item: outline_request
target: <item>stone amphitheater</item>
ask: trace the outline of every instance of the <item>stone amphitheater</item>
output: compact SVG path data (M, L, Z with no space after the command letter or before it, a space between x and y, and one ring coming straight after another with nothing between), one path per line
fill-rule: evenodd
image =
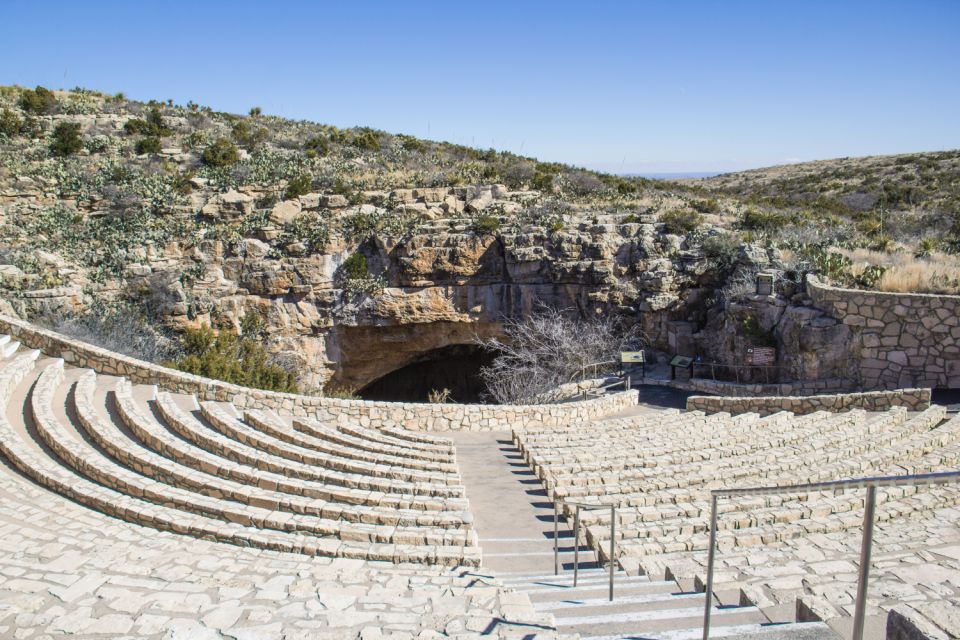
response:
M639 403L636 390L556 405L517 407L411 405L315 398L252 391L138 362L6 317L0 321L0 637L5 638L542 638L701 638L704 609L711 608L711 637L813 639L850 637L858 571L865 491L812 490L723 499L714 531L710 532L712 490L953 471L960 460L960 419L911 390L905 403L843 410L716 412L654 408ZM864 638L956 638L960 632L960 488L955 483L879 488ZM708 600L706 568L712 532L716 537L716 567Z

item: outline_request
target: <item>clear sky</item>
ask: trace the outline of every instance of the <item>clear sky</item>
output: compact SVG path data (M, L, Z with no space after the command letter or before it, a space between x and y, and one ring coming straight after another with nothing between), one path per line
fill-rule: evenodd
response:
M189 100L224 111L245 113L255 104L271 114L344 126L365 125L393 132L505 150L614 172L699 171L725 170L832 157L960 148L960 0L780 1L544 1L420 2L416 1L270 2L0 0L0 83L68 88L81 86L140 99Z

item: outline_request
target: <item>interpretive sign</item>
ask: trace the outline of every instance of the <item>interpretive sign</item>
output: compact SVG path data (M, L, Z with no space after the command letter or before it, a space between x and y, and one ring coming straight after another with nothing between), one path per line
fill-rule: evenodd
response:
M776 349L772 347L751 347L746 350L746 364L754 366L771 365L775 363L776 359Z
M625 363L636 364L645 363L645 353L642 351L635 352L621 352L621 363Z

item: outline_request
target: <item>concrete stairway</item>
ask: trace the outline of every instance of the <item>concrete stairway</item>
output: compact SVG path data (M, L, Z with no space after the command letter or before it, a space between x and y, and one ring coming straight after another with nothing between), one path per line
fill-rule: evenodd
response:
M615 596L612 602L608 599L609 574L607 569L591 568L580 571L577 587L573 587L573 573L568 571L560 575L500 574L504 585L527 593L536 611L553 614L557 631L564 633L577 633L585 640L614 639L699 640L702 636L702 619L704 608L704 593L683 592L676 581L654 581L645 576L629 576L619 570L615 575ZM809 640L833 639L838 638L826 624L818 622L773 622L756 606L715 605L712 616L711 638L739 638Z

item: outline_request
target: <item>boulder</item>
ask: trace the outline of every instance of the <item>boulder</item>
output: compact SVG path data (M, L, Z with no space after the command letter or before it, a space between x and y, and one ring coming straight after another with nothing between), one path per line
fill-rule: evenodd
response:
M269 216L271 222L281 226L292 222L295 218L301 214L301 203L297 200L288 200L277 203L273 208Z
M215 217L220 217L230 219L236 219L251 214L254 207L254 199L253 197L235 190L230 190L225 193L214 195L201 210L204 215Z
M320 206L330 209L336 209L348 207L349 203L346 197L340 194L332 194L328 195L320 196Z

